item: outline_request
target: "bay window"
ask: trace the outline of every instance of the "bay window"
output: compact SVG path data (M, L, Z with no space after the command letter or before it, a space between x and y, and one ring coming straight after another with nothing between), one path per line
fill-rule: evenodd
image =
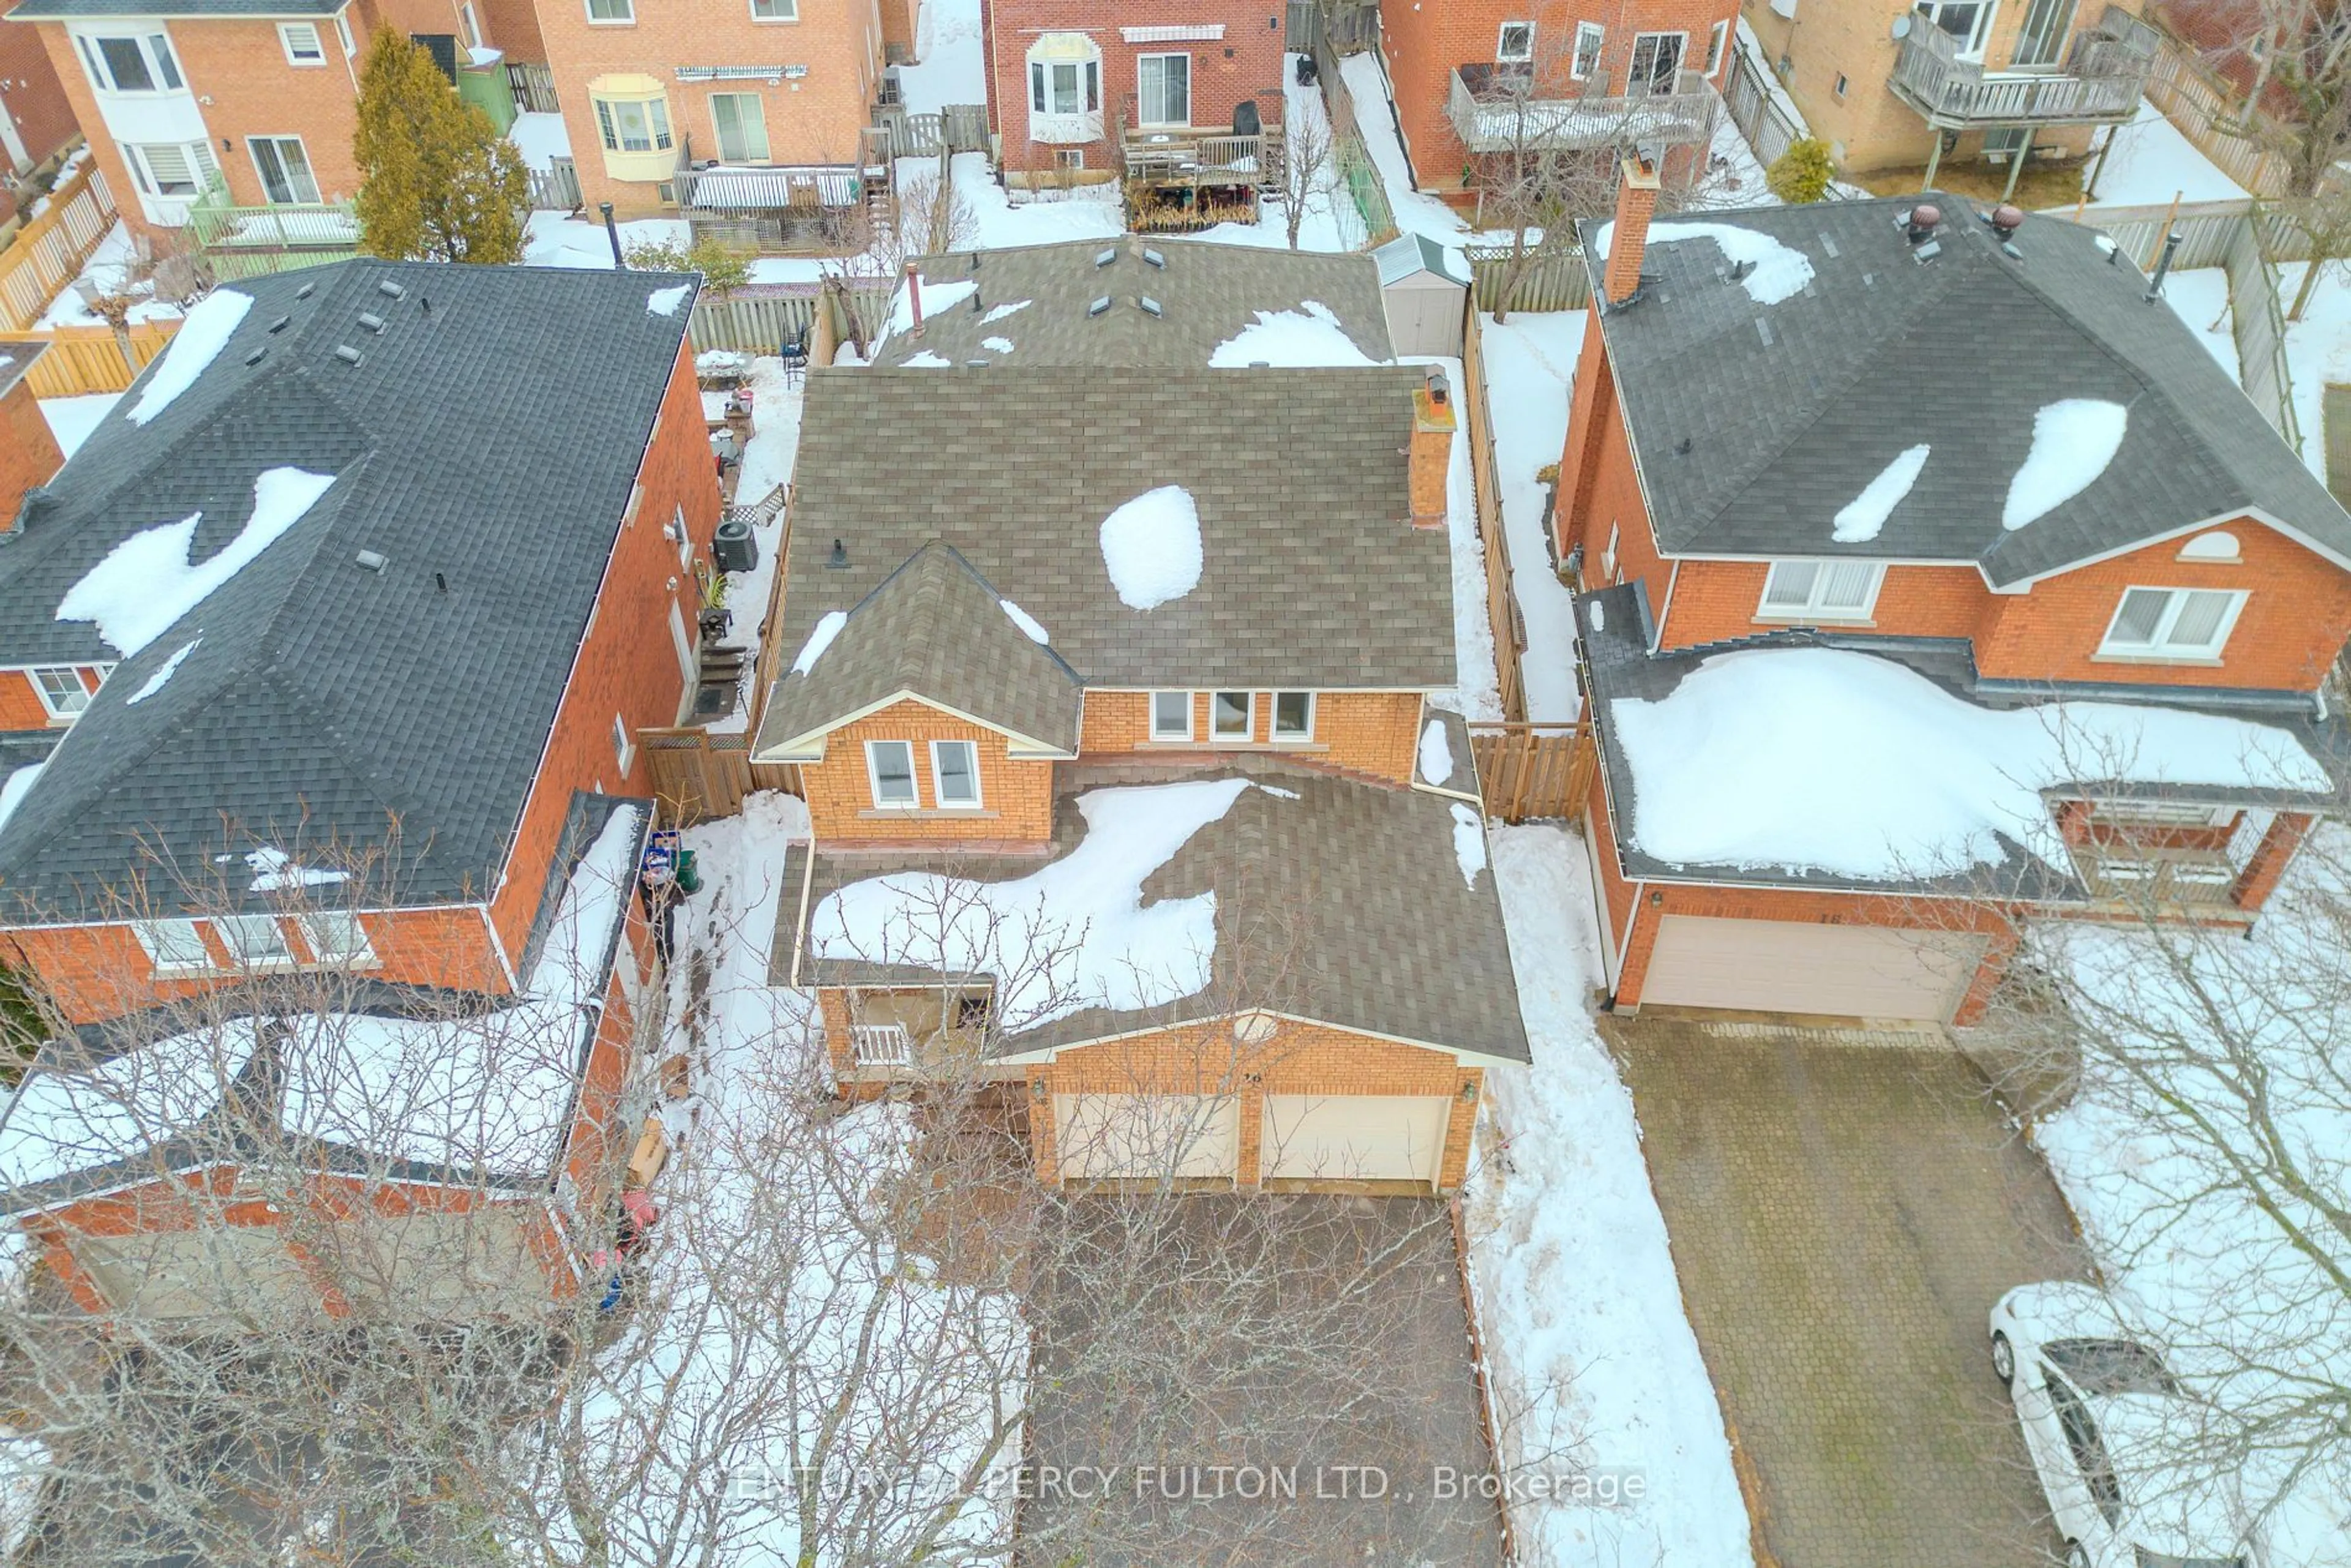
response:
M1099 47L1084 33L1045 33L1028 51L1030 140L1040 142L1086 142L1102 138L1102 64Z

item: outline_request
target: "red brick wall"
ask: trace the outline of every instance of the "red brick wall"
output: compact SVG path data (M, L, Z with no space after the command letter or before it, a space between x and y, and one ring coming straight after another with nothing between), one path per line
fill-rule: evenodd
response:
M1675 648L1756 634L1784 627L1789 622L1757 619L1769 562L1684 559L1662 630L1661 647ZM1972 565L1892 567L1887 570L1870 623L1851 629L1908 635L1966 638L1974 636L1992 599L1980 571Z
M29 24L0 25L0 102L13 120L29 159L37 165L81 134L75 110L37 29Z
M810 812L812 832L820 841L839 844L961 843L976 849L1018 845L1042 848L1051 837L1053 762L1011 758L1004 734L953 716L925 704L904 699L828 735L822 761L801 766L803 793ZM935 739L972 740L978 755L981 804L977 810L937 811L927 743ZM914 741L918 810L876 809L873 802L865 742L884 739Z
M255 135L300 135L323 200L355 198L360 181L351 145L357 123L356 73L364 57L365 39L360 56L346 61L330 23L319 21L326 59L320 66L296 67L287 62L274 22L254 19L193 22L174 17L169 28L190 90L198 96L213 147L235 203L261 204L266 200L246 139ZM112 186L125 213L135 216L139 209L135 183Z
M1270 738L1271 704L1264 693L1253 696L1253 735L1249 747L1208 745L1210 694L1195 693L1193 709L1194 745L1151 741L1149 725L1149 695L1142 691L1088 691L1080 750L1092 760L1102 755L1140 753L1170 760L1213 763L1218 754L1237 750L1271 750L1309 764L1343 769L1401 783L1410 783L1417 746L1423 697L1416 692L1328 692L1316 694L1312 741L1275 746Z
M1055 145L1030 141L1027 53L1041 33L1076 30L1088 34L1102 51L1102 118L1105 139L1115 136L1119 115L1137 94L1138 55L1185 52L1191 55L1191 124L1229 129L1237 104L1254 99L1264 125L1280 125L1282 113L1283 7L1273 0L1125 0L1114 6L1094 0L989 0L987 9L990 54L989 108L1002 136L1003 167L1019 172L1053 169ZM1223 23L1222 40L1129 45L1121 37L1120 27ZM1084 149L1089 170L1115 169L1118 160L1105 141Z
M12 526L26 490L47 483L64 464L64 455L40 410L31 387L20 378L0 399L0 530ZM20 29L0 22L0 38Z
M1686 32L1685 68L1703 69L1711 26L1738 16L1737 0L1626 0L1614 5L1582 0L1562 6L1531 4L1529 0L1475 0L1439 5L1437 0L1382 0L1381 29L1399 121L1407 141L1415 180L1426 191L1458 191L1465 185L1469 156L1446 117L1452 73L1460 64L1494 63L1500 26L1506 20L1535 22L1534 68L1542 91L1573 97L1585 88L1570 78L1571 55L1578 21L1595 21L1607 29L1600 62L1613 89L1622 90L1637 32ZM1713 80L1720 87L1729 51L1727 45ZM1358 105L1359 114L1385 112L1380 105Z
M58 721L51 717L29 667L0 669L0 731L63 727ZM85 690L95 694L102 681L95 666L81 665L74 667Z

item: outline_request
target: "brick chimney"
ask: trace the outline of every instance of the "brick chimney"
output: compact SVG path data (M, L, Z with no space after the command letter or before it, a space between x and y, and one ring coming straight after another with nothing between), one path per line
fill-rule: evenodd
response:
M1457 421L1453 391L1442 371L1432 368L1423 387L1414 392L1414 423L1408 455L1408 489L1412 525L1418 528L1442 528L1447 523L1449 465Z
M1647 233L1659 193L1659 177L1655 168L1630 154L1623 162L1609 251L1603 283L1606 305L1620 304L1637 289Z
M45 342L0 339L0 532L16 527L26 492L47 483L64 465L65 458L26 378L34 361L47 348Z

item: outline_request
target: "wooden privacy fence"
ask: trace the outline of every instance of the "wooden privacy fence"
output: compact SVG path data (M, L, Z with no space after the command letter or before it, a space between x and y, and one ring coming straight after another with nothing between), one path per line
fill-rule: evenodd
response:
M1520 267L1514 288L1510 285L1512 246L1465 246L1464 254L1471 267L1476 309L1483 311L1518 310L1544 311L1582 309L1590 303L1591 288L1581 248L1533 257Z
M0 329L21 333L39 320L53 298L72 281L106 235L117 211L105 180L93 161L86 161L82 168L51 193L47 209L21 227L8 248L0 252Z
M534 169L527 171L532 209L537 211L573 212L580 207L582 200L574 162L569 158L558 156L550 159L550 167L544 171Z
M738 813L745 795L761 789L778 789L796 795L801 791L799 768L793 765L753 764L748 754L750 737L745 734L714 734L697 727L643 728L636 735L666 821L675 824L689 824Z
M128 362L111 329L103 325L51 328L18 336L49 343L49 350L39 357L25 379L37 398L64 397L127 391L138 371ZM174 319L133 324L127 329L131 352L140 370L158 357L180 324Z
M550 113L559 111L551 68L547 63L508 60L506 67L508 81L517 105L524 111Z
M1500 708L1506 717L1523 718L1525 713L1521 661L1526 641L1511 585L1512 568L1504 530L1489 399L1482 361L1481 325L1478 314L1471 310L1465 330L1463 364L1466 384L1461 400L1467 417L1478 528L1483 550L1488 617L1494 639Z
M872 130L886 136L891 157L925 157L946 153L989 151L986 105L945 105L938 112L912 113L895 105L882 105Z
M820 286L813 284L755 285L721 300L698 299L690 322L689 335L695 352L721 350L773 354L786 340L810 344L821 298ZM892 296L890 288L877 285L853 290L862 317L877 324L887 319Z
M1596 749L1587 724L1579 721L1548 724L1516 722L1468 724L1469 741L1486 814L1510 823L1542 819L1576 819L1583 815L1596 764Z
M2225 128L2241 124L2240 92L2198 58L2194 47L2165 31L2148 68L2145 94L2208 159L2242 188L2260 196L2281 196L2287 190L2286 161L2252 137Z
M1750 56L1742 41L1735 43L1723 99L1734 124L1766 170L1786 152L1792 143L1804 135L1804 128L1780 105L1761 64Z

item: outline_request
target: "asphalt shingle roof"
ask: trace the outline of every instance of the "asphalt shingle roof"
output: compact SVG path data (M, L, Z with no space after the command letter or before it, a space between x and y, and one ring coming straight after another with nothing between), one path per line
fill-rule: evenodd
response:
M2351 563L2351 519L2164 302L2146 300L2147 279L2095 231L2053 217L2027 217L2008 256L1965 198L1938 195L1703 214L1704 220L1764 235L1802 254L1813 274L1801 292L1768 304L1751 298L1713 238L1651 239L1643 255L1643 296L1601 318L1658 538L1668 552L1975 561L2001 588L2221 517L2258 508L2338 561ZM2082 493L2012 532L2002 527L2002 499L2030 448L2039 409L2069 397L2126 405L2127 431L2113 463ZM1831 520L1903 451L1920 443L1932 447L1920 475L1874 539L1837 542ZM1939 252L1922 263L1897 218L1924 198L1940 207ZM1604 262L1586 245L1595 283Z
M161 901L223 851L334 842L351 852L398 846L384 878L403 904L481 897L494 885L557 710L686 326L687 312L651 313L647 293L688 279L656 274L359 261L235 284L256 301L201 377L143 428L110 415L49 486L49 501L0 547L0 664L98 663L120 657L91 623L55 619L66 592L124 538L201 511L190 558L205 560L237 535L252 511L256 475L286 465L336 477L308 514L207 599L120 666L60 744L0 836L0 900L60 916L91 909L142 875ZM128 699L200 632L193 652L152 696ZM235 876L195 897L262 902ZM362 549L388 558L381 571L357 564Z
M1082 706L1082 687L1067 664L1019 628L1001 607L998 595L954 548L935 540L924 546L857 606L807 674L789 672L776 683L766 727L778 741L819 732L903 693L913 692L1027 740L1074 756Z
M1000 1041L1000 1051L1016 1054L1253 1008L1521 1062L1530 1058L1493 871L1465 879L1455 850L1455 802L1441 795L1349 780L1286 762L1251 758L1186 779L1244 776L1288 793L1249 789L1220 819L1204 827L1143 883L1144 905L1215 892L1217 940L1209 985L1192 998L1138 1012L1090 1008ZM1036 857L835 855L796 846L786 877L771 979L789 982L797 952L802 985L917 985L936 979L935 972L886 964L818 959L806 953L805 913L848 883L919 867L990 883L1034 874ZM1058 770L1054 857L1069 854L1086 831L1077 798L1093 788L1167 781L1166 771L1131 765L1087 765ZM813 871L806 899L797 896L800 877Z
M1353 345L1375 363L1393 360L1377 264L1366 256L1281 251L1183 240L1144 242L1133 236L926 257L918 266L926 286L977 281L977 293L926 316L921 337L901 332L888 339L873 363L895 367L927 353L959 368L975 360L1012 366L1071 365L1207 367L1215 350L1268 312L1302 313L1309 299L1329 309ZM1100 316L1088 315L1090 304L1107 296L1113 303ZM990 322L988 313L1025 299L1028 304ZM1138 302L1146 297L1160 304L1163 314L1154 318ZM987 346L989 340L1012 345L1008 352Z
M1455 682L1449 552L1444 529L1413 529L1407 517L1406 453L1419 371L1398 368L1231 371L1042 367L1021 371L821 370L811 372L799 444L778 642L798 650L824 613L852 609L927 541L948 542L990 586L1046 627L1053 653L1090 687L1436 689ZM1127 607L1112 586L1100 548L1100 525L1117 506L1168 484L1189 490L1199 514L1205 568L1193 591L1145 612ZM795 734L772 711L759 727L762 748ZM839 539L847 565L829 564Z

